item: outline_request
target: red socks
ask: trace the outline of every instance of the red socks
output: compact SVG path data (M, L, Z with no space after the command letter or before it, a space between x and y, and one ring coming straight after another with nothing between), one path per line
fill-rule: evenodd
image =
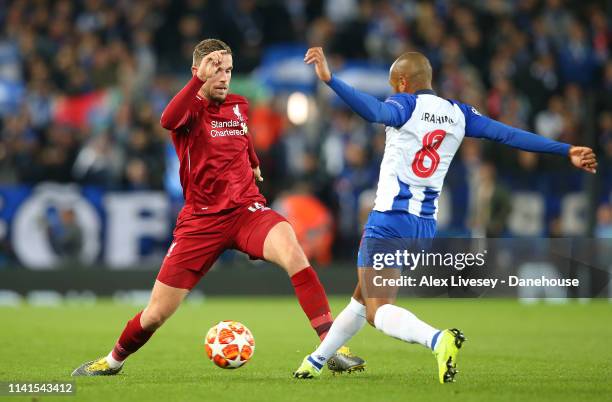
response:
M131 354L135 352L149 340L153 333L154 332L148 331L143 329L140 323L141 311L131 320L127 324L112 351L113 358L118 361L123 361Z
M293 275L290 279L295 291L296 295L301 306L321 340L325 338L333 321L325 291L314 269L310 266Z

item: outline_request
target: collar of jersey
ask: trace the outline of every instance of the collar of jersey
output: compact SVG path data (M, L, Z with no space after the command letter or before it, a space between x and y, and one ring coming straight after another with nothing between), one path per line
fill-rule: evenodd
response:
M419 95L423 94L436 95L435 91L430 89L422 89L424 90L419 90L414 93L414 95Z

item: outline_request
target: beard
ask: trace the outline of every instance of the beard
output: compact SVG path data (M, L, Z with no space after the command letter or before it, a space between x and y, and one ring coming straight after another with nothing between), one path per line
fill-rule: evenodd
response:
M210 93L208 97L211 101L213 101L217 103L222 103L225 101L227 94L228 93L226 93L222 95L217 95Z
M226 90L221 91L212 87L207 90L206 96L209 100L220 104L224 102L227 96L228 92L227 88Z

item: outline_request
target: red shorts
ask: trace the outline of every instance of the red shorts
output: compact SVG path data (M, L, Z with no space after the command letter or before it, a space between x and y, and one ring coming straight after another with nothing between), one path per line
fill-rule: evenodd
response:
M174 238L164 259L157 279L167 285L175 288L192 289L207 272L220 255L227 249L237 249L247 254L254 259L263 259L263 250L265 238L271 229L278 223L287 221L281 215L259 203L255 203L230 211L207 215L196 215L180 212L174 232Z

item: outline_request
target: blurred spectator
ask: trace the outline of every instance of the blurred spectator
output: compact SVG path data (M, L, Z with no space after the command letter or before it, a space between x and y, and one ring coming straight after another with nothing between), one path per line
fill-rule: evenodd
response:
M308 258L322 265L328 265L331 261L331 248L333 240L333 218L328 208L315 197L310 194L301 192L298 188L290 193L279 196L273 206L275 210L279 211L290 222L294 229L298 240Z
M283 117L272 102L261 102L250 109L249 129L253 139L255 149L259 152L267 153L270 149L280 138L284 124Z
M54 210L49 212L46 217L44 224L46 225L51 245L56 253L60 258L60 264L70 266L79 261L82 248L82 231L78 223L75 211L71 208L64 208L58 211Z
M128 161L125 171L125 182L127 187L133 189L161 189L163 182L164 158L164 150L163 145L159 143L152 138L151 134L143 128L137 128L132 131L126 151L126 158Z
M151 188L150 181L150 173L147 168L147 166L143 160L138 158L133 158L128 161L125 168L124 185L126 189L133 190L147 190Z
M510 190L496 180L496 168L494 164L490 162L484 162L479 167L478 174L471 183L471 196L469 221L473 236L494 238L501 237L505 234L506 228L506 222L511 210Z
M603 71L603 78L602 83L597 92L598 109L612 110L612 60L608 60L604 66Z
M607 111L601 114L599 122L599 144L603 152L604 162L612 163L612 111Z
M122 161L120 151L112 144L112 140L108 134L93 137L80 151L75 161L73 168L73 175L74 179L80 182L112 188L117 179L121 166Z
M572 17L570 12L563 6L564 0L545 0L545 5L542 14L543 20L546 28L546 33L554 42L558 46L564 42L566 34L569 30L572 22Z
M521 67L518 72L516 79L517 85L524 89L525 93L528 97L532 106L536 111L541 110L546 107L547 101L555 92L558 88L559 84L559 78L557 72L554 58L549 54L544 54L533 61Z
M603 204L598 208L597 215L597 223L595 231L595 237L600 238L612 238L612 205L608 204Z
M44 143L44 147L41 149L38 160L40 170L39 174L47 180L58 182L67 182L72 181L72 167L76 158L77 150L77 132L69 127L53 124L48 130Z
M599 63L603 63L608 60L610 53L610 47L612 43L612 39L610 33L609 23L603 10L593 7L590 13L591 31L592 45L595 55L596 61Z
M535 129L540 134L551 139L556 140L561 135L563 128L563 122L564 108L562 98L556 96L549 98L549 103L547 109L538 113L535 119Z
M348 244L354 243L361 236L361 230L358 219L359 211L359 200L361 193L369 189L377 178L378 172L378 166L373 165L369 160L365 148L354 142L349 142L344 149L345 166L335 182L335 190L338 201L339 208L338 223L338 230L342 240Z
M331 124L325 139L323 139L322 150L325 161L325 169L330 176L338 176L344 170L345 164L345 148L349 142L357 143L365 147L367 140L367 136L364 125L360 123L351 111L344 108L339 108L332 111Z
M578 21L573 21L570 26L568 36L565 41L560 47L559 56L559 63L563 78L567 82L574 82L586 86L591 84L593 80L596 66L593 51L588 41L584 27Z

